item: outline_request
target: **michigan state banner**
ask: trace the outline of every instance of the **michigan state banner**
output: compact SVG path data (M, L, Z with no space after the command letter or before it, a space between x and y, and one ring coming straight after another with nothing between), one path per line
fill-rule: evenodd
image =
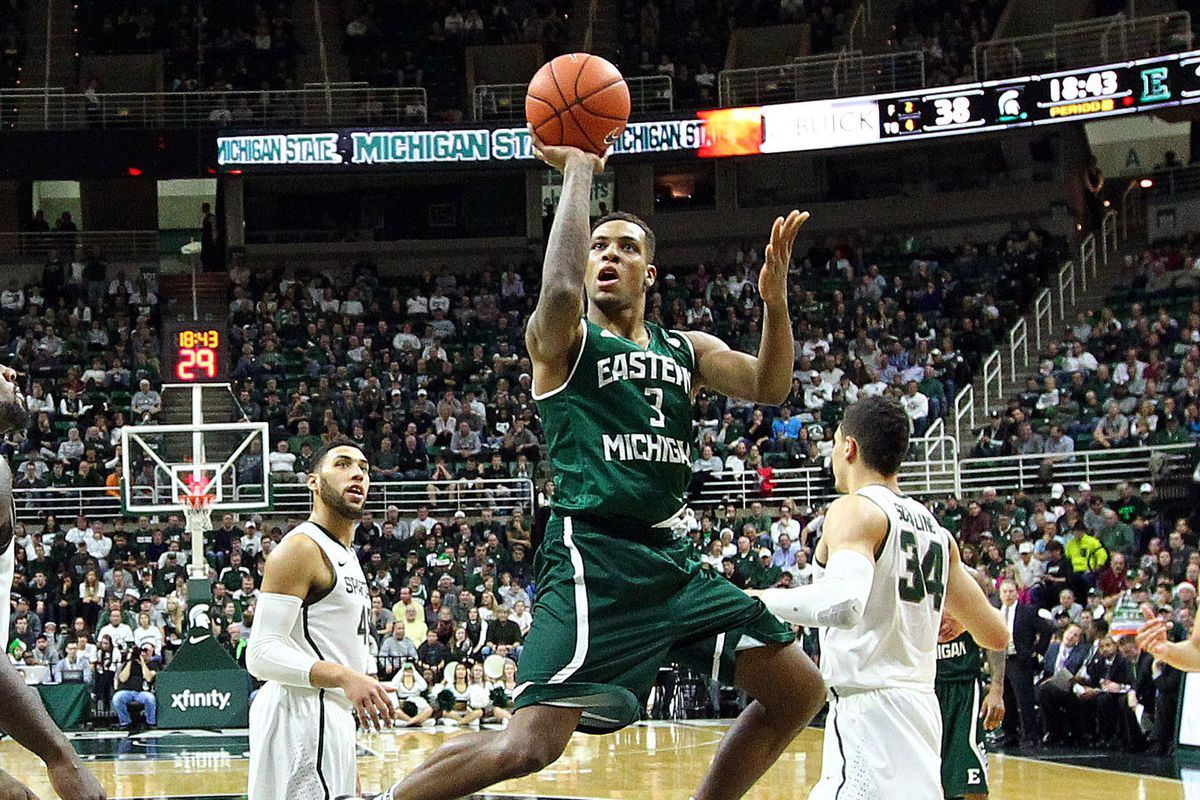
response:
M160 729L183 729L245 727L248 723L250 677L248 673L239 666L212 635L207 597L197 602L189 611L189 629L187 638L170 665L158 674L155 689L157 704L157 724Z

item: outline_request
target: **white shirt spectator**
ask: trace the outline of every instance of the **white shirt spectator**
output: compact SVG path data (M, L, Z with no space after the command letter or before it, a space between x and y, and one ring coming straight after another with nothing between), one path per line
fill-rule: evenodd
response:
M833 398L833 386L823 380L817 384L807 384L804 388L804 404L807 409L813 410L817 410L823 407L825 403L830 402Z
M0 308L12 312L18 312L23 309L25 301L24 292L19 289L7 289L0 293Z
M256 529L248 530L241 538L240 545L242 550L254 556L262 550L262 533Z
M1132 380L1140 380L1147 366L1146 362L1142 362L1138 360L1132 372L1127 362L1122 361L1113 371L1112 378L1113 383L1120 385L1128 383Z
M114 626L110 623L103 626L97 633L97 642L107 635L111 638L115 649L121 649L126 644L134 641L134 634L130 626L123 622L118 625Z
M884 382L879 380L866 384L861 389L861 396L866 397L871 397L882 396L889 386Z
M772 542L777 545L781 535L786 533L791 539L793 543L798 541L801 530L799 522L794 518L790 518L785 521L782 517L771 524L770 533Z
M429 298L428 306L431 313L434 311L439 309L448 314L450 309L450 298L444 295L437 295Z
M65 537L66 541L73 545L77 545L81 542L89 540L93 537L93 529L89 526L83 529L74 526L67 531Z
M392 344L394 349L399 350L415 350L420 349L421 345L420 340L416 335L411 333L399 332L393 338Z
M133 639L136 646L140 649L144 643L149 642L153 645L155 655L161 654L163 639L161 631L152 625L147 628L137 627L133 632Z
M518 624L523 636L527 633L532 623L532 615L527 608L523 614L518 615L514 612L510 612L509 620Z
M746 469L744 460L733 453L725 458L724 467L724 471L732 475L741 475Z
M429 303L428 299L419 295L416 297L411 297L407 300L406 307L408 316L417 315L428 315L429 311Z
M911 395L906 394L901 399L901 403L910 419L914 421L928 417L929 411L929 404L928 397L919 391Z
M111 538L102 535L98 538L93 536L86 539L86 549L89 555L98 560L105 560L111 551L113 543Z
M275 472L288 473L295 472L295 468L296 455L289 452L284 452L274 451L270 453L269 460L270 471Z

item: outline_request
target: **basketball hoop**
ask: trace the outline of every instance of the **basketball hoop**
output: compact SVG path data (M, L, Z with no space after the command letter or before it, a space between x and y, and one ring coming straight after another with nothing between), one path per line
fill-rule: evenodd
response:
M215 499L214 495L201 490L190 492L184 499L184 512L187 530L195 537L203 537L205 532L212 529L211 517L213 503Z

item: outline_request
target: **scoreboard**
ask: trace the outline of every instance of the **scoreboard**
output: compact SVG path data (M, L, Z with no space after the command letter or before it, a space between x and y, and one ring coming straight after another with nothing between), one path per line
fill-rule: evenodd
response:
M990 130L1108 116L1200 101L1200 56L1149 59L1125 65L1113 65L975 84L927 89L918 94L878 98L881 140L937 136L973 130Z
M1107 65L991 81L880 94L701 110L689 116L631 122L612 148L616 158L686 156L713 158L836 149L1108 117L1200 102L1200 51L1190 51ZM217 137L217 162L223 171L355 171L470 164L522 166L533 163L533 149L525 128L474 125L450 129L345 129L321 131L232 131Z

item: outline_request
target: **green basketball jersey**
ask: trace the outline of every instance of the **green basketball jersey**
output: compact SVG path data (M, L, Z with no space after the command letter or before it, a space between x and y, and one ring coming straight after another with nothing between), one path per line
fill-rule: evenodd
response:
M982 650L967 631L952 641L938 644L937 668L936 679L941 681L977 680L981 677L983 664Z
M553 509L562 514L587 513L647 527L667 520L681 511L691 474L693 406L691 392L696 359L690 342L683 334L645 322L650 342L645 349L586 320L579 354L565 384L555 391L536 396L556 481Z

